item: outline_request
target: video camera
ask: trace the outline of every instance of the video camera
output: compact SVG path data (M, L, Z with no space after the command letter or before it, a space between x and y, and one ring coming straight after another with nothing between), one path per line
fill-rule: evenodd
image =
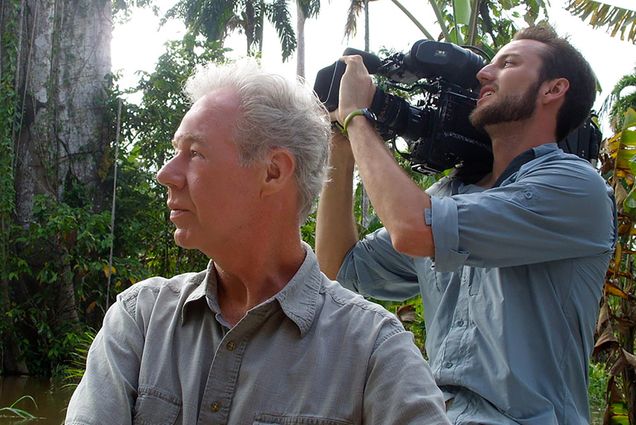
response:
M479 94L479 82L475 75L485 64L484 58L470 50L451 43L426 40L418 40L407 53L396 53L384 59L363 51L347 48L342 55L360 55L369 73L385 77L387 86L420 96L414 107L401 97L377 87L370 109L377 117L376 127L384 140L394 140L396 136L401 136L408 146L408 152L402 154L411 164L413 170L427 174L440 172L450 168L469 169L471 174L488 173L492 165L491 143L487 134L474 128L468 118L476 104ZM602 137L599 129L591 119L558 144L561 148L591 161L596 159ZM329 112L338 108L340 82L346 66L341 60L320 70L315 79L314 90Z

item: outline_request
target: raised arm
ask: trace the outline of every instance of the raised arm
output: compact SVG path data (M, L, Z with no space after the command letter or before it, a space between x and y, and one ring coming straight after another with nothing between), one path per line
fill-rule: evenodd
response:
M316 253L322 271L331 279L335 279L339 269L346 254L358 240L358 234L353 215L353 180L354 160L348 140L336 129L333 133L330 148L330 164L329 179L323 187L319 200L316 229Z
M349 120L347 130L353 154L361 177L375 210L389 233L394 247L397 251L413 256L434 256L434 245L431 227L425 223L425 209L431 207L430 197L418 187L396 162L388 150L371 122L361 114ZM341 83L338 117L342 123L353 110L370 106L375 88L360 56L344 56L347 67Z

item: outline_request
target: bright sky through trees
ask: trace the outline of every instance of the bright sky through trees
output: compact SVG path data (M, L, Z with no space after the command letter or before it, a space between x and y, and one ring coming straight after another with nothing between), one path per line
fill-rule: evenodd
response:
M603 90L597 101L597 109L618 80L624 75L634 71L636 64L636 45L609 36L606 31L593 28L565 11L561 4L566 0L551 0L550 20L560 34L568 34L573 44L583 52L597 74ZM133 85L137 78L133 73L137 70L153 71L158 56L164 52L163 42L179 38L183 35L182 23L172 20L159 29L159 19L148 10L140 10L135 12L129 22L115 27L112 46L113 69L122 71L124 87ZM319 19L309 19L306 24L306 71L307 79L311 85L318 70L334 62L347 47L364 49L364 25L362 15L358 25L358 34L348 41L342 37L349 2L341 0L322 3ZM372 52L385 47L405 52L416 41L424 37L410 20L389 0L372 2L370 6L370 42ZM265 31L262 64L269 70L291 76L295 74L295 55L286 62L282 62L277 35L269 24ZM402 4L413 13L420 22L433 33L437 32L432 10L422 0L401 0ZM226 46L233 48L235 57L244 55L245 43L243 36L237 34L226 40ZM609 4L632 8L635 0L603 0ZM172 4L173 0L165 0L165 10Z

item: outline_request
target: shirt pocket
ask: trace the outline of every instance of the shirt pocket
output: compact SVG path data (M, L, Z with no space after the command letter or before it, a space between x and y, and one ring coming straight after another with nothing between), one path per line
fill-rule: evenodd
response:
M155 388L140 386L138 390L138 395L134 409L133 424L138 425L174 425L181 409L181 400L176 396Z
M253 422L253 425L353 425L353 423L345 420L325 418L313 416L294 416L282 415L262 414L257 416Z

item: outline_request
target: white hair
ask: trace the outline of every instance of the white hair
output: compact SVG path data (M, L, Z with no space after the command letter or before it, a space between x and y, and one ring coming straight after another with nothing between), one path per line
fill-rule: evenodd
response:
M224 65L212 64L200 69L186 82L185 93L193 103L210 92L223 88L234 89L239 96L240 112L234 131L234 140L238 147L242 164L247 165L263 158L269 150L278 147L286 149L292 153L296 160L295 176L299 191L299 218L301 223L305 221L322 186L326 175L330 129L327 111L314 94L312 90L301 81L291 81L280 76L262 71L254 60L247 59Z

